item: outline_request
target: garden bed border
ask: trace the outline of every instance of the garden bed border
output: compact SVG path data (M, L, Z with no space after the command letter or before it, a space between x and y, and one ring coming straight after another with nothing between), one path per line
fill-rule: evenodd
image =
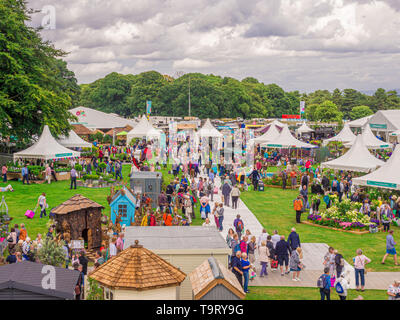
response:
M363 231L359 231L345 230L338 228L321 225L307 221L303 221L300 223L309 225L323 228L332 230L344 232L361 235L365 234L369 234L370 233L369 230ZM382 227L378 227L378 230L381 231L382 231Z

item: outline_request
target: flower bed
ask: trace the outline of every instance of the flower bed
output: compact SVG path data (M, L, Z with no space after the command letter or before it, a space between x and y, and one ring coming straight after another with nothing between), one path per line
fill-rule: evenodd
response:
M336 199L337 198L332 197L332 206L323 212L319 214L310 214L307 219L311 223L334 228L345 230L368 230L379 226L379 221L371 218L364 214L359 211L361 205L360 203L352 202L348 199L344 199L340 204Z

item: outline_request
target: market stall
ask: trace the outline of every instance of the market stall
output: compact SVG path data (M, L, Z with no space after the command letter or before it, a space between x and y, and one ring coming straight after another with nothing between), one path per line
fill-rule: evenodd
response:
M354 141L356 137L350 128L348 123L346 123L341 131L335 136L331 138L327 139L326 138L323 142L323 145L327 145L331 142L335 142L333 141L339 142L346 143Z
M365 145L368 149L375 149L373 150L382 149L387 149L392 147L393 145L390 143L380 140L373 134L369 125L368 124L363 127L362 131L362 135L363 141ZM345 146L345 147L349 147L353 145L355 142L355 140L344 144L346 145Z
M88 142L87 142L78 136L75 132L76 131L71 130L68 135L69 136L62 136L58 139L57 140L58 143L65 147L70 148L77 148L79 147L84 148L84 147L88 148L92 148L92 144Z

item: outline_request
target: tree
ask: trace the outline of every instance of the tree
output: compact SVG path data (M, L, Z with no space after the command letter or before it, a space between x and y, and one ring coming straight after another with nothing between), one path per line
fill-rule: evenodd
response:
M43 241L42 246L38 251L38 256L39 260L42 264L51 265L57 267L61 266L65 261L65 252L63 247L64 245L64 241L57 242L57 241L47 238Z
M315 113L315 120L323 122L337 122L341 123L342 121L343 114L340 112L338 108L333 102L329 101L325 101L316 108Z
M66 67L66 63L58 59L64 56L65 52L55 49L53 45L46 41L42 40L38 30L28 26L25 22L31 20L26 5L26 1L20 0L2 0L0 4L0 115L0 135L5 136L14 136L18 138L18 142L22 144L28 143L32 136L39 134L42 130L44 124L48 124L53 134L67 134L70 128L68 120L76 119L68 110L72 105L72 99L70 95L75 96L78 92L74 82L74 75Z
M373 111L367 106L357 106L353 108L350 114L351 121L352 120L354 120L366 117L373 114Z
M86 297L86 300L104 300L103 290L100 288L99 283L95 280L89 277L88 278L88 293Z

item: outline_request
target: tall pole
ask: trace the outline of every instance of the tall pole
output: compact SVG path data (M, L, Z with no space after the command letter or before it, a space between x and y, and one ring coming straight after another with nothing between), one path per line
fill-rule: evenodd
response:
M189 118L191 115L191 103L190 88L190 74L189 76L189 104L188 109L189 107L189 113L188 111L189 114Z

